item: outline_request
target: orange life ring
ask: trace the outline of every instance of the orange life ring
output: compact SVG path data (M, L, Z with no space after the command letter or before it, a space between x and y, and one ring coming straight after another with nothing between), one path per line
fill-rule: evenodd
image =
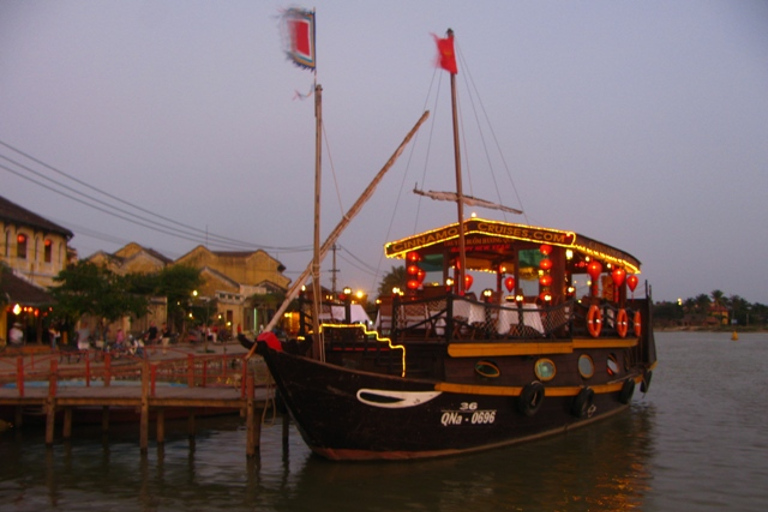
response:
M640 337L642 332L642 328L641 323L642 317L640 311L636 311L634 315L633 321L634 327L634 332L636 336Z
M628 330L628 316L626 310L622 308L618 310L616 318L616 327L617 333L620 338L625 338L627 334Z
M588 312L587 323L587 327L589 332L592 337L598 337L600 334L602 326L602 313L597 305L591 305Z

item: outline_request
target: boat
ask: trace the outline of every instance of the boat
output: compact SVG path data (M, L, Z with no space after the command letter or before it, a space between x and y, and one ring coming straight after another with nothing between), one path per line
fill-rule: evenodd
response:
M304 309L297 340L281 342L269 328L258 336L252 348L263 357L275 381L281 399L313 453L334 461L399 460L461 455L538 439L586 426L627 410L637 387L647 393L657 360L652 327L651 287L646 283L643 296L635 297L641 262L628 252L575 232L463 215L462 206L469 203L462 194L458 152L456 148L456 193L419 192L458 203L458 218L439 227L385 244L385 256L404 261L408 278L406 289L382 299L374 325L355 324L350 318L319 324L317 307ZM493 284L477 296L471 291L472 273L493 276ZM587 294L576 296L585 283ZM458 139L454 115L454 142Z

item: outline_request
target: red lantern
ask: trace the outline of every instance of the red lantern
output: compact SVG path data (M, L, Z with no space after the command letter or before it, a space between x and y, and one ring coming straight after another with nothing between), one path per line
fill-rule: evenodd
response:
M408 289L412 290L416 290L418 289L420 285L419 281L415 279L412 279L407 281L407 285Z
M467 274L464 278L464 290L467 291L470 289L473 283L473 278L471 275Z
M419 271L419 267L417 265L413 264L407 267L407 273L414 276L417 275Z
M425 271L422 269L418 269L416 276L417 279L420 284L423 283L424 280L426 276L426 271Z
M552 247L550 245L546 244L542 244L540 247L540 252L546 256L547 256L551 253L552 249Z
M508 291L508 292L512 292L514 290L515 286L515 278L512 276L510 276L505 279L505 286Z
M406 257L408 262L414 263L420 261L421 259L420 255L416 252L408 252Z
M552 260L548 259L549 258L545 258L541 260L540 259L539 266L542 270L549 270L552 268L553 264Z
M588 264L587 271L593 281L596 281L599 276L602 272L602 266L600 262L596 261L593 261Z
M627 282L628 286L633 293L638 283L638 279L636 275L632 274L627 277Z
M539 278L539 280L540 284L545 287L549 287L552 283L552 276L547 274L543 275Z
M626 271L621 268L616 268L612 273L612 279L616 287L623 285L626 275Z

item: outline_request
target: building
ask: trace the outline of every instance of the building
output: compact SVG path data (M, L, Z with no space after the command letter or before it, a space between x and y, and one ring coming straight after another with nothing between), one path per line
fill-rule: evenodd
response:
M215 320L232 330L257 331L267 323L279 304L275 305L275 298L285 293L291 280L283 275L285 268L282 264L263 250L249 251L212 251L202 245L198 246L176 260L173 265L185 265L201 269L204 284L199 291L197 300L216 304Z
M25 333L26 341L42 341L44 337L42 320L53 300L45 290L54 283L54 279L72 258L76 258L76 252L68 248L68 242L73 236L72 232L0 196L0 304L2 308L0 315L0 347L7 340L9 330L15 323L19 323Z
M114 273L122 275L133 273L145 274L158 272L167 266L184 265L200 270L202 283L190 301L202 313L193 319L196 323L221 326L233 332L238 329L248 331L256 331L267 322L280 303L275 304L277 298L284 294L291 280L282 274L286 267L262 250L247 252L212 251L201 245L174 261L156 251L132 242L111 254L99 250L87 259L98 265L104 266ZM145 331L151 322L161 325L168 318L165 298L154 298L147 316L129 322L126 317L120 326L127 332L139 333Z
M0 257L15 273L44 288L54 285L53 278L59 274L71 259L76 259L76 253L68 248L68 241L74 236L72 232L0 196L0 231L3 235L0 239Z

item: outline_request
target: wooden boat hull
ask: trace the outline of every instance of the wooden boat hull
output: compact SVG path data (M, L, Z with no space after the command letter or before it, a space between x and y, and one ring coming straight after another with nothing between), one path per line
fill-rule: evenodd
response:
M630 380L634 383L642 382L642 373L626 374L620 381L589 392L590 402L579 406L576 402L583 399L582 386L548 390L532 414L521 402L528 399L520 387L472 386L422 379L404 378L348 369L268 347L264 342L259 342L257 352L263 356L277 383L281 396L296 422L306 443L317 454L332 460L399 460L454 455L504 446L558 433L590 423L627 408L626 392L622 397L623 382Z

